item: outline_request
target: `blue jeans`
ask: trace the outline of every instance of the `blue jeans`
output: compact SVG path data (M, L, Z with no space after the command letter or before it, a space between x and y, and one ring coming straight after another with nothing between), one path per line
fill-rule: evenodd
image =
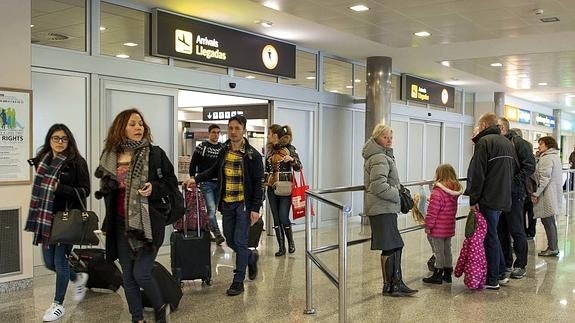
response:
M269 187L268 186L267 193L270 208L272 213L274 223L274 227L278 227L280 224L284 227L287 227L291 226L291 222L289 218L289 214L291 205L291 196L279 196L275 195L273 188Z
M216 203L219 197L218 184L216 181L208 181L200 183L200 189L204 197L208 214L211 227L213 234L217 236L221 234L219 227L217 222L216 213L217 208Z
M248 247L248 239L250 224L250 214L246 212L245 206L244 202L236 202L230 203L222 202L222 207L223 229L226 242L230 248L236 252L236 267L234 271L233 282L243 282L245 278L245 274L248 263L252 263L255 259L253 252Z
M72 249L73 245L61 244L56 245L51 243L47 248L42 247L43 258L46 268L56 273L56 288L55 292L54 303L63 304L69 280L74 281L77 279L76 273L71 269L68 261L68 257Z
M122 268L123 286L129 309L133 321L143 320L143 308L140 288L142 288L155 309L160 309L164 302L162 298L161 290L152 276L152 270L156 255L156 253L149 250L142 249L136 254L133 252L125 235L123 219L118 219L116 229L116 236L117 250L120 264Z
M480 209L487 223L487 233L484 242L487 264L487 278L486 283L490 285L497 285L500 276L505 273L506 268L505 265L505 259L498 235L498 226L501 210L495 210L481 207Z

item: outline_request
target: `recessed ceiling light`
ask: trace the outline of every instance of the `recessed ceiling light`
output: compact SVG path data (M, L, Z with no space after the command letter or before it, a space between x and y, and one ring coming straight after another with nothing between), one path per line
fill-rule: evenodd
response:
M495 67L502 67L503 65L504 64L500 63L496 62L498 63L491 63L490 66Z
M252 75L248 75L244 77L247 79L255 79L256 77Z
M346 86L347 89L351 89L354 87L351 85Z
M279 4L275 1L267 1L263 3L263 7L264 6L271 9L275 10L280 11L280 9Z
M131 42L127 42L122 44L125 46L130 47L135 47L139 45L136 43Z
M448 61L441 61L441 65L448 67L450 67L450 62Z
M334 93L338 93L340 92L336 89L332 89L334 90L330 90L330 92Z
M99 27L100 31L105 31L107 28L105 26L101 26Z
M314 80L317 78L314 76L307 76L306 79L309 80Z
M546 82L541 82L537 84L540 86L546 86L549 84Z
M361 83L361 80L359 79L355 79L354 82L357 83Z
M31 24L30 27L33 28L36 26L33 24Z
M255 23L260 25L266 28L268 28L272 27L273 23L269 21L263 20L256 20Z
M415 32L414 35L420 37L426 37L431 36L431 33L426 31L418 31L420 32Z
M527 78L530 76L528 74L524 73L520 74L517 76L520 78Z
M124 54L117 54L116 57L119 58L128 58L131 56Z
M362 5L355 5L348 8L350 9L357 12L366 11L368 11L370 8L366 6L361 4Z

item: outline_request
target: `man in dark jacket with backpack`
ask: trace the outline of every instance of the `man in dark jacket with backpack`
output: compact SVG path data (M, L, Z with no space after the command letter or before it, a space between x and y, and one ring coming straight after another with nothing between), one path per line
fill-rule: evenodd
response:
M201 143L197 146L192 156L190 165L189 174L192 177L208 169L216 163L219 153L223 146L223 144L218 141L220 133L220 127L216 124L212 124L208 127L209 139ZM200 184L200 188L205 200L207 210L209 218L211 232L213 233L215 241L218 246L222 244L225 240L221 234L217 221L216 214L217 205L216 204L219 198L217 189L218 179L217 177L208 180Z
M505 260L507 271L511 270L510 277L516 279L520 279L525 276L528 250L527 239L524 228L523 213L524 200L527 194L526 187L527 182L535 170L535 161L530 144L519 136L514 132L509 130L509 121L505 118L500 118L498 122L501 131L501 135L505 136L513 144L515 164L513 180L511 189L512 203L510 211L503 212L499 222L498 233ZM514 263L511 241L513 237L513 248L516 258Z
M505 265L503 259L503 254L497 232L498 223L502 211L509 211L511 207L511 190L514 166L513 147L510 141L500 135L501 132L497 124L499 118L493 113L486 113L479 118L478 125L479 133L472 139L475 143L474 153L470 162L468 174L472 177L468 179L470 186L467 191L470 199L470 207L477 211L481 211L487 223L487 234L485 240L485 248L488 268L486 285L486 289L500 289L499 280L505 273Z

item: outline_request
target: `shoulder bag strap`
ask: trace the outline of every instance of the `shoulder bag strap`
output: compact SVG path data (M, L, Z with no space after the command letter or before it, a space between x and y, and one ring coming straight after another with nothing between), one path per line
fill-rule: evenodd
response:
M80 195L80 194L76 188L73 188L74 192L75 192L76 196L77 197L81 207L81 211L87 211L87 210Z

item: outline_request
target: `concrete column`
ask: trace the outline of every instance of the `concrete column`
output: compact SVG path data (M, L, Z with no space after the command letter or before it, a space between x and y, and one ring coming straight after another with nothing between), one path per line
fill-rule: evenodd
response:
M389 126L391 123L391 90L392 61L391 57L378 56L367 58L366 110L365 117L365 136L366 140L370 137L374 127L378 123L383 122Z
M553 112L553 116L555 120L555 126L553 129L553 136L556 140L559 146L560 149L561 147L561 131L562 111L559 109L554 109Z
M504 116L505 95L505 93L504 92L495 92L494 95L494 113L501 117Z

